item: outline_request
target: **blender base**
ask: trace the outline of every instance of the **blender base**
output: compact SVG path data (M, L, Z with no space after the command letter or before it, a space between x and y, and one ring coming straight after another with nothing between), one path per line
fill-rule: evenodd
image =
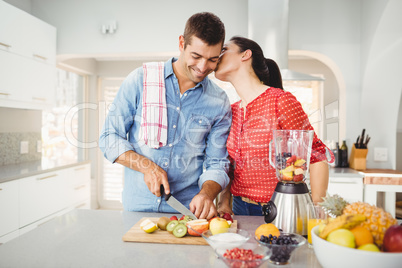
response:
M290 183L278 182L273 195L266 207L263 207L263 213L265 216L265 222L271 222L285 233L296 233L306 237L307 235L308 210L312 208L312 199L307 186L305 183ZM276 213L276 215L272 215Z

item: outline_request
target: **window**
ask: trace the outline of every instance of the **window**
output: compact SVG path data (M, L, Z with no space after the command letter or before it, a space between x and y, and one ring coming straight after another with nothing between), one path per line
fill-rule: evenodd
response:
M122 192L124 184L124 167L119 164L112 164L103 156L101 151L99 149L100 159L100 167L101 173L100 184L99 201L101 208L114 209L122 209ZM100 102L102 105L103 109L100 109L99 123L100 129L102 128L110 105L113 101L123 81L123 78L102 78L100 81Z
M84 119L84 111L77 109L77 105L84 102L85 77L78 74L59 69L57 69L56 90L56 102L54 107L48 110L43 111L42 116L42 149L43 161L49 164L55 163L64 164L85 160L85 155L84 150L78 146L77 141L84 142L84 134L85 128L83 127Z

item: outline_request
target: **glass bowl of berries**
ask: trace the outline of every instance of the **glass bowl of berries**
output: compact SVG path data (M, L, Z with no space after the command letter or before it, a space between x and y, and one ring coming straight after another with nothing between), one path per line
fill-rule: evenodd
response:
M277 265L285 265L290 263L292 255L297 249L306 244L306 239L302 236L297 234L291 233L281 233L281 235L277 237L278 236L272 236L271 234L268 236L261 235L260 239L256 238L259 244L264 246L270 249L272 253L269 259L270 262Z
M267 247L261 246L255 243L251 244L252 243L247 243L243 245L238 247L237 247L224 250L220 249L216 249L215 252L219 259L221 259L228 267L235 268L255 268L259 267L268 260L271 254L271 250Z

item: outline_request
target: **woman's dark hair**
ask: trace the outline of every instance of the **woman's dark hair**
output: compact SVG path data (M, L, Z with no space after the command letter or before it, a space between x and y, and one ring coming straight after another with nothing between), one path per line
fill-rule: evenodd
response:
M234 36L229 40L238 46L241 52L248 50L248 49L252 51L252 67L254 71L257 76L265 85L277 88L283 89L281 73L279 68L275 61L271 59L266 59L260 46L254 41L250 39L238 36Z
M184 35L185 47L189 44L191 44L191 38L194 36L201 39L201 40L209 45L223 44L225 37L225 28L223 22L215 14L208 12L203 12L192 15L187 21L185 26Z

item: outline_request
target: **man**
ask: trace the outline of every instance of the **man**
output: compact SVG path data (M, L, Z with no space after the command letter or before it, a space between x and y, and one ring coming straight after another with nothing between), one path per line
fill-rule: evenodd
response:
M160 186L163 185L166 194L170 193L190 209L196 217L209 219L218 214L213 202L220 191L226 187L229 181L227 174L229 163L227 157L226 142L231 122L231 113L230 104L226 94L206 76L216 68L223 45L225 36L224 25L216 15L206 12L195 14L189 18L186 24L184 34L179 37L179 46L180 54L178 59L173 58L164 63L164 88L166 92L167 120L167 140L158 148L152 148L145 138L142 127L147 124L142 121L148 116L143 113L146 109L143 101L148 97L142 93L149 91L144 89L144 67L134 70L124 81L115 99L107 117L100 138L100 147L107 159L125 166L125 177L123 195L123 208L129 211L176 212L161 196ZM150 125L161 125L152 121ZM165 130L162 125L157 131Z

